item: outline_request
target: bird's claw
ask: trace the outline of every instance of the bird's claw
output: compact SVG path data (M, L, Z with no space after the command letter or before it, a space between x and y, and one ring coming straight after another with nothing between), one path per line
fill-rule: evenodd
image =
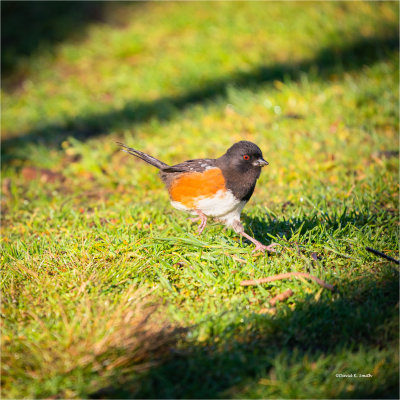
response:
M271 244L267 246L260 243L257 243L255 248L252 253L260 251L262 252L275 253L277 252L275 248L275 247L279 245L278 243L271 243Z

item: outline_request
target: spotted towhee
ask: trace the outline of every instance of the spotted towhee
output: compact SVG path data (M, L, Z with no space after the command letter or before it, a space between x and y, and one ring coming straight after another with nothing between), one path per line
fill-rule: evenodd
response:
M232 227L235 232L243 236L255 244L257 250L273 252L276 243L266 246L244 232L244 229L240 221L240 215L243 208L252 195L262 167L269 164L264 160L260 148L252 142L246 141L240 141L229 148L225 154L216 159L201 159L189 160L173 166L168 165L151 156L120 143L124 151L141 159L159 169L161 178L167 187L171 201L172 207L199 215L195 219L200 220L199 235L204 229L207 222L207 216L213 217L227 226Z

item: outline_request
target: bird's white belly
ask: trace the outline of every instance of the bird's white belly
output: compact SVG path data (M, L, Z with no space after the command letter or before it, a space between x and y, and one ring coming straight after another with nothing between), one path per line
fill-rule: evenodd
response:
M242 210L246 203L246 201L240 201L233 195L231 191L224 191L220 190L213 197L200 197L195 200L195 209L202 211L205 215L218 218L219 220L227 225L231 225L235 221L240 221L240 215ZM172 206L180 210L193 211L182 204L182 203L171 201Z

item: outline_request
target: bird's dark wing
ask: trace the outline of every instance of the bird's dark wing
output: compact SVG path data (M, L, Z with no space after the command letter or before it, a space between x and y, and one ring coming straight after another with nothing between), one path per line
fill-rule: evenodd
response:
M194 160L189 160L179 164L173 166L169 166L161 169L162 173L173 173L196 172L203 172L208 169L216 166L216 159L196 159Z

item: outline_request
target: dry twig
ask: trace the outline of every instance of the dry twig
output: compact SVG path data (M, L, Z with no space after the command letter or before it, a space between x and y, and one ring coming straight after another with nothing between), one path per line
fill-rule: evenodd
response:
M245 280L240 283L241 286L250 286L264 283L271 282L277 280L286 279L292 277L302 277L307 278L313 280L321 286L327 289L333 291L334 287L318 278L307 273L297 272L291 272L287 273L279 274L264 278L251 280Z
M287 290L277 295L269 300L270 305L274 307L277 302L278 301L283 301L287 299L293 295L293 291L291 289L287 289Z
M381 257L398 264L400 265L400 260L395 259L390 256L387 255L379 251L369 247L366 247L366 250L373 253L374 254Z

